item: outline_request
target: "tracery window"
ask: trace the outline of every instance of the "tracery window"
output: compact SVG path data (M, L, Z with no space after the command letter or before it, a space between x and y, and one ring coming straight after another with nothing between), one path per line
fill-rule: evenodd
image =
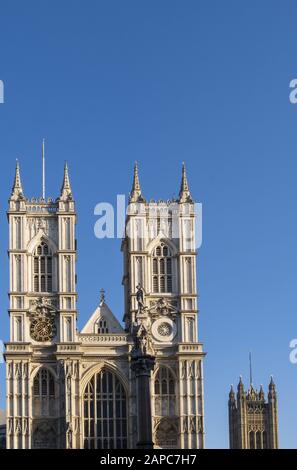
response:
M175 415L176 402L175 385L175 380L173 375L169 368L164 366L160 367L156 375L154 386L155 398L155 416L171 416Z
M98 334L104 334L109 333L109 330L107 321L103 318L99 318L99 319L96 324L97 331L95 332Z
M261 449L262 447L262 438L261 433L259 430L256 434L256 447L257 449Z
M263 431L262 438L263 436L263 449L267 449L267 435L266 431Z
M35 249L33 260L34 292L52 292L52 254L47 244L43 242Z
M252 431L250 431L249 434L249 439L250 449L255 449L255 433Z
M37 374L34 379L33 384L33 414L36 416L50 416L54 415L55 405L55 383L54 378L50 371L46 368L42 368Z
M172 256L171 252L169 248L166 244L162 243L156 247L153 253L152 263L153 287L153 292L157 293L161 293L172 292Z
M83 412L84 422L84 448L95 449L120 449L127 448L127 407L126 394L123 385L115 374L105 369L94 375L87 385L84 394L84 408Z
M249 433L249 439L250 449L266 449L267 447L267 436L266 431L260 432L262 431L255 431L257 432L251 431Z

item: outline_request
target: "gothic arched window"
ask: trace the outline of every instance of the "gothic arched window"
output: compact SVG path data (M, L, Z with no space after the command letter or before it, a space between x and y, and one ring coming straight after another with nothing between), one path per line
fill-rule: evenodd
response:
M34 292L52 292L52 254L47 244L43 242L36 248L34 253L33 262L33 270Z
M256 434L256 447L257 449L261 449L262 447L262 438L261 433L259 430Z
M83 402L84 407L83 411L84 427L84 448L95 449L122 449L127 448L127 409L126 394L122 384L116 375L107 370L103 370L93 376L87 385L84 393Z
M255 449L255 433L252 431L250 431L249 434L249 441L250 449Z
M102 317L96 322L96 329L95 333L100 334L105 334L109 333L108 323L107 320Z
M267 435L266 431L263 431L262 437L263 439L263 449L267 449Z
M169 368L163 366L158 369L155 379L154 387L155 399L155 416L174 416L175 414L176 403L175 384L175 380L173 375Z
M161 293L172 292L172 257L171 252L167 245L162 243L156 247L153 253L152 262L152 284L154 293Z
M37 374L34 379L33 384L33 414L36 416L53 416L55 408L55 383L54 378L50 371L46 368L42 368Z

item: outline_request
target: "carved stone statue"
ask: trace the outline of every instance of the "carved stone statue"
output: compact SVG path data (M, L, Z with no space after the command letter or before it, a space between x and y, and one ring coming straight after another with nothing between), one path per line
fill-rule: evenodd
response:
M140 334L138 339L139 341L139 349L142 355L146 355L147 354L148 342L147 333L145 329L143 328Z
M143 310L145 308L144 303L144 291L140 284L139 283L136 287L137 291L136 292L136 298L138 305L138 310L139 312Z
M72 425L73 424L69 423L68 428L66 433L67 441L67 448L72 449L72 436L73 434Z
M133 335L134 346L132 351L133 355L140 356L144 356L150 354L154 354L154 350L152 344L150 340L149 335L147 330L143 324L136 326L134 326Z

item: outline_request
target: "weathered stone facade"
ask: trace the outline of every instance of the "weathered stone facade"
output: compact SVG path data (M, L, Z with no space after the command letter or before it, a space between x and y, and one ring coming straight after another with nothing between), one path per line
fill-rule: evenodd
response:
M123 241L125 310L123 327L111 312L102 293L99 305L81 332L77 332L76 251L75 229L76 212L66 164L60 196L56 200L26 199L23 193L19 165L17 164L15 179L9 203L8 217L10 233L9 244L10 276L10 340L6 345L5 357L7 366L7 448L135 448L138 439L135 376L131 368L132 336L133 328L138 325L140 346L146 352L154 354L156 365L150 379L153 441L156 448L204 448L204 436L202 344L198 342L197 329L196 252L194 239L189 243L185 235L187 227L194 231L195 213L184 167L179 199L174 201L178 216L177 236L172 235L172 215L168 219L168 226L164 226L158 210L168 211L169 203L147 203L142 196L136 166L126 223L126 233Z

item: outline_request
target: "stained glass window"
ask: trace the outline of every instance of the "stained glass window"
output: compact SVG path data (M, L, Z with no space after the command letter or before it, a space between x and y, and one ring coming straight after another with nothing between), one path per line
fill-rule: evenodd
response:
M127 448L127 409L126 394L123 385L115 374L107 370L104 370L94 375L86 387L84 394L84 448L91 449L122 449Z

